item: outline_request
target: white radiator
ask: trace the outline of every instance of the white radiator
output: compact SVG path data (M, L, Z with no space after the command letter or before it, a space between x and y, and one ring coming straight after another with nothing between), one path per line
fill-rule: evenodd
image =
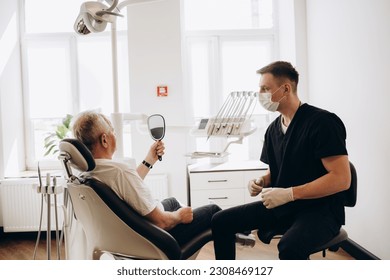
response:
M0 181L0 201L3 219L3 228L4 232L19 232L38 231L40 222L41 212L41 203L42 195L38 193L34 190L33 185L38 183L38 178L25 178L21 179L8 179ZM150 188L154 197L161 200L168 197L168 178L166 174L150 174L145 178L145 182ZM63 218L63 194L57 195L57 204L58 224L60 230L62 228ZM43 204L42 222L41 229L46 232L47 224L47 205L44 197ZM52 194L51 199L51 229L56 230L54 203L54 197Z
M145 177L144 181L146 185L150 187L151 190L154 197L155 198L160 200L164 199L168 197L168 179L167 174L150 174Z
M22 179L8 179L0 181L0 198L3 220L3 226L4 232L17 232L38 231L40 222L41 212L41 203L42 195L32 188L39 183L37 178L24 178ZM63 196L61 193L57 198L58 226L61 230L63 221ZM42 225L41 229L46 231L47 225L47 204L45 198L43 202ZM51 195L51 229L56 230L54 203L54 195Z

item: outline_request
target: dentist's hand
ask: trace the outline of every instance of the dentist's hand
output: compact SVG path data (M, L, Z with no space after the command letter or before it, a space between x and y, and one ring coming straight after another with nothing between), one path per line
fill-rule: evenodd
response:
M261 197L260 201L262 201L264 206L268 209L271 209L280 206L289 202L294 201L292 187L288 187L290 188L265 188L261 191L260 195Z
M265 184L264 179L265 178L261 177L260 178L249 181L248 185L248 189L251 196L257 196L262 190Z
M155 141L150 148L148 153L145 159L147 162L153 165L158 160L158 156L160 156L164 155L165 148L164 143L165 142L159 141Z

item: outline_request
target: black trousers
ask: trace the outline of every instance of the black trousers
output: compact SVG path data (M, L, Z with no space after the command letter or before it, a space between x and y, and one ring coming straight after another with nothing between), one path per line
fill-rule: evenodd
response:
M225 260L235 259L236 250L235 247L235 234L239 232L249 231L258 229L259 231L277 227L283 227L287 230L278 243L279 259L293 259L297 260L304 259L308 259L311 249L330 240L338 233L340 226L332 216L327 214L322 211L309 211L305 212L301 211L282 218L277 217L272 210L266 209L261 202L254 202L222 210L215 214L212 221L212 227L216 259Z
M214 214L221 210L221 208L214 204L210 204L193 209L193 221L188 224L179 224L170 230L168 232L178 241L179 245L183 245L191 240L196 236L202 232L206 230L211 228L211 221ZM172 212L177 210L182 207L178 201L174 198L168 198L161 201L164 207L165 211L169 211Z

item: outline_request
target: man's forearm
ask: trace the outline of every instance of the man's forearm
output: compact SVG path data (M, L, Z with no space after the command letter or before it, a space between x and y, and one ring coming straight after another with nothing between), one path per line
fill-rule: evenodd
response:
M167 211L163 211L159 209L156 207L153 211L145 216L150 221L157 226L165 230L169 230L173 228L178 224L181 223L181 218L178 212L178 211L171 212Z
M149 172L150 170L150 168L146 167L143 163L139 164L136 170L139 175L143 180Z
M173 228L177 225L181 223L180 215L179 215L177 211L173 212L163 212L163 216L162 219L160 219L156 225L165 230L169 230Z

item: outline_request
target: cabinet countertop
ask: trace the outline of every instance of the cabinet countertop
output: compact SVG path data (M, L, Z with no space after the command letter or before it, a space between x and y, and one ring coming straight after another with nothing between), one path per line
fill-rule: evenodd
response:
M247 161L230 161L223 163L196 164L188 165L188 169L190 173L194 173L215 172L219 172L240 171L261 170L265 170L269 167L267 165L258 160L251 160Z

